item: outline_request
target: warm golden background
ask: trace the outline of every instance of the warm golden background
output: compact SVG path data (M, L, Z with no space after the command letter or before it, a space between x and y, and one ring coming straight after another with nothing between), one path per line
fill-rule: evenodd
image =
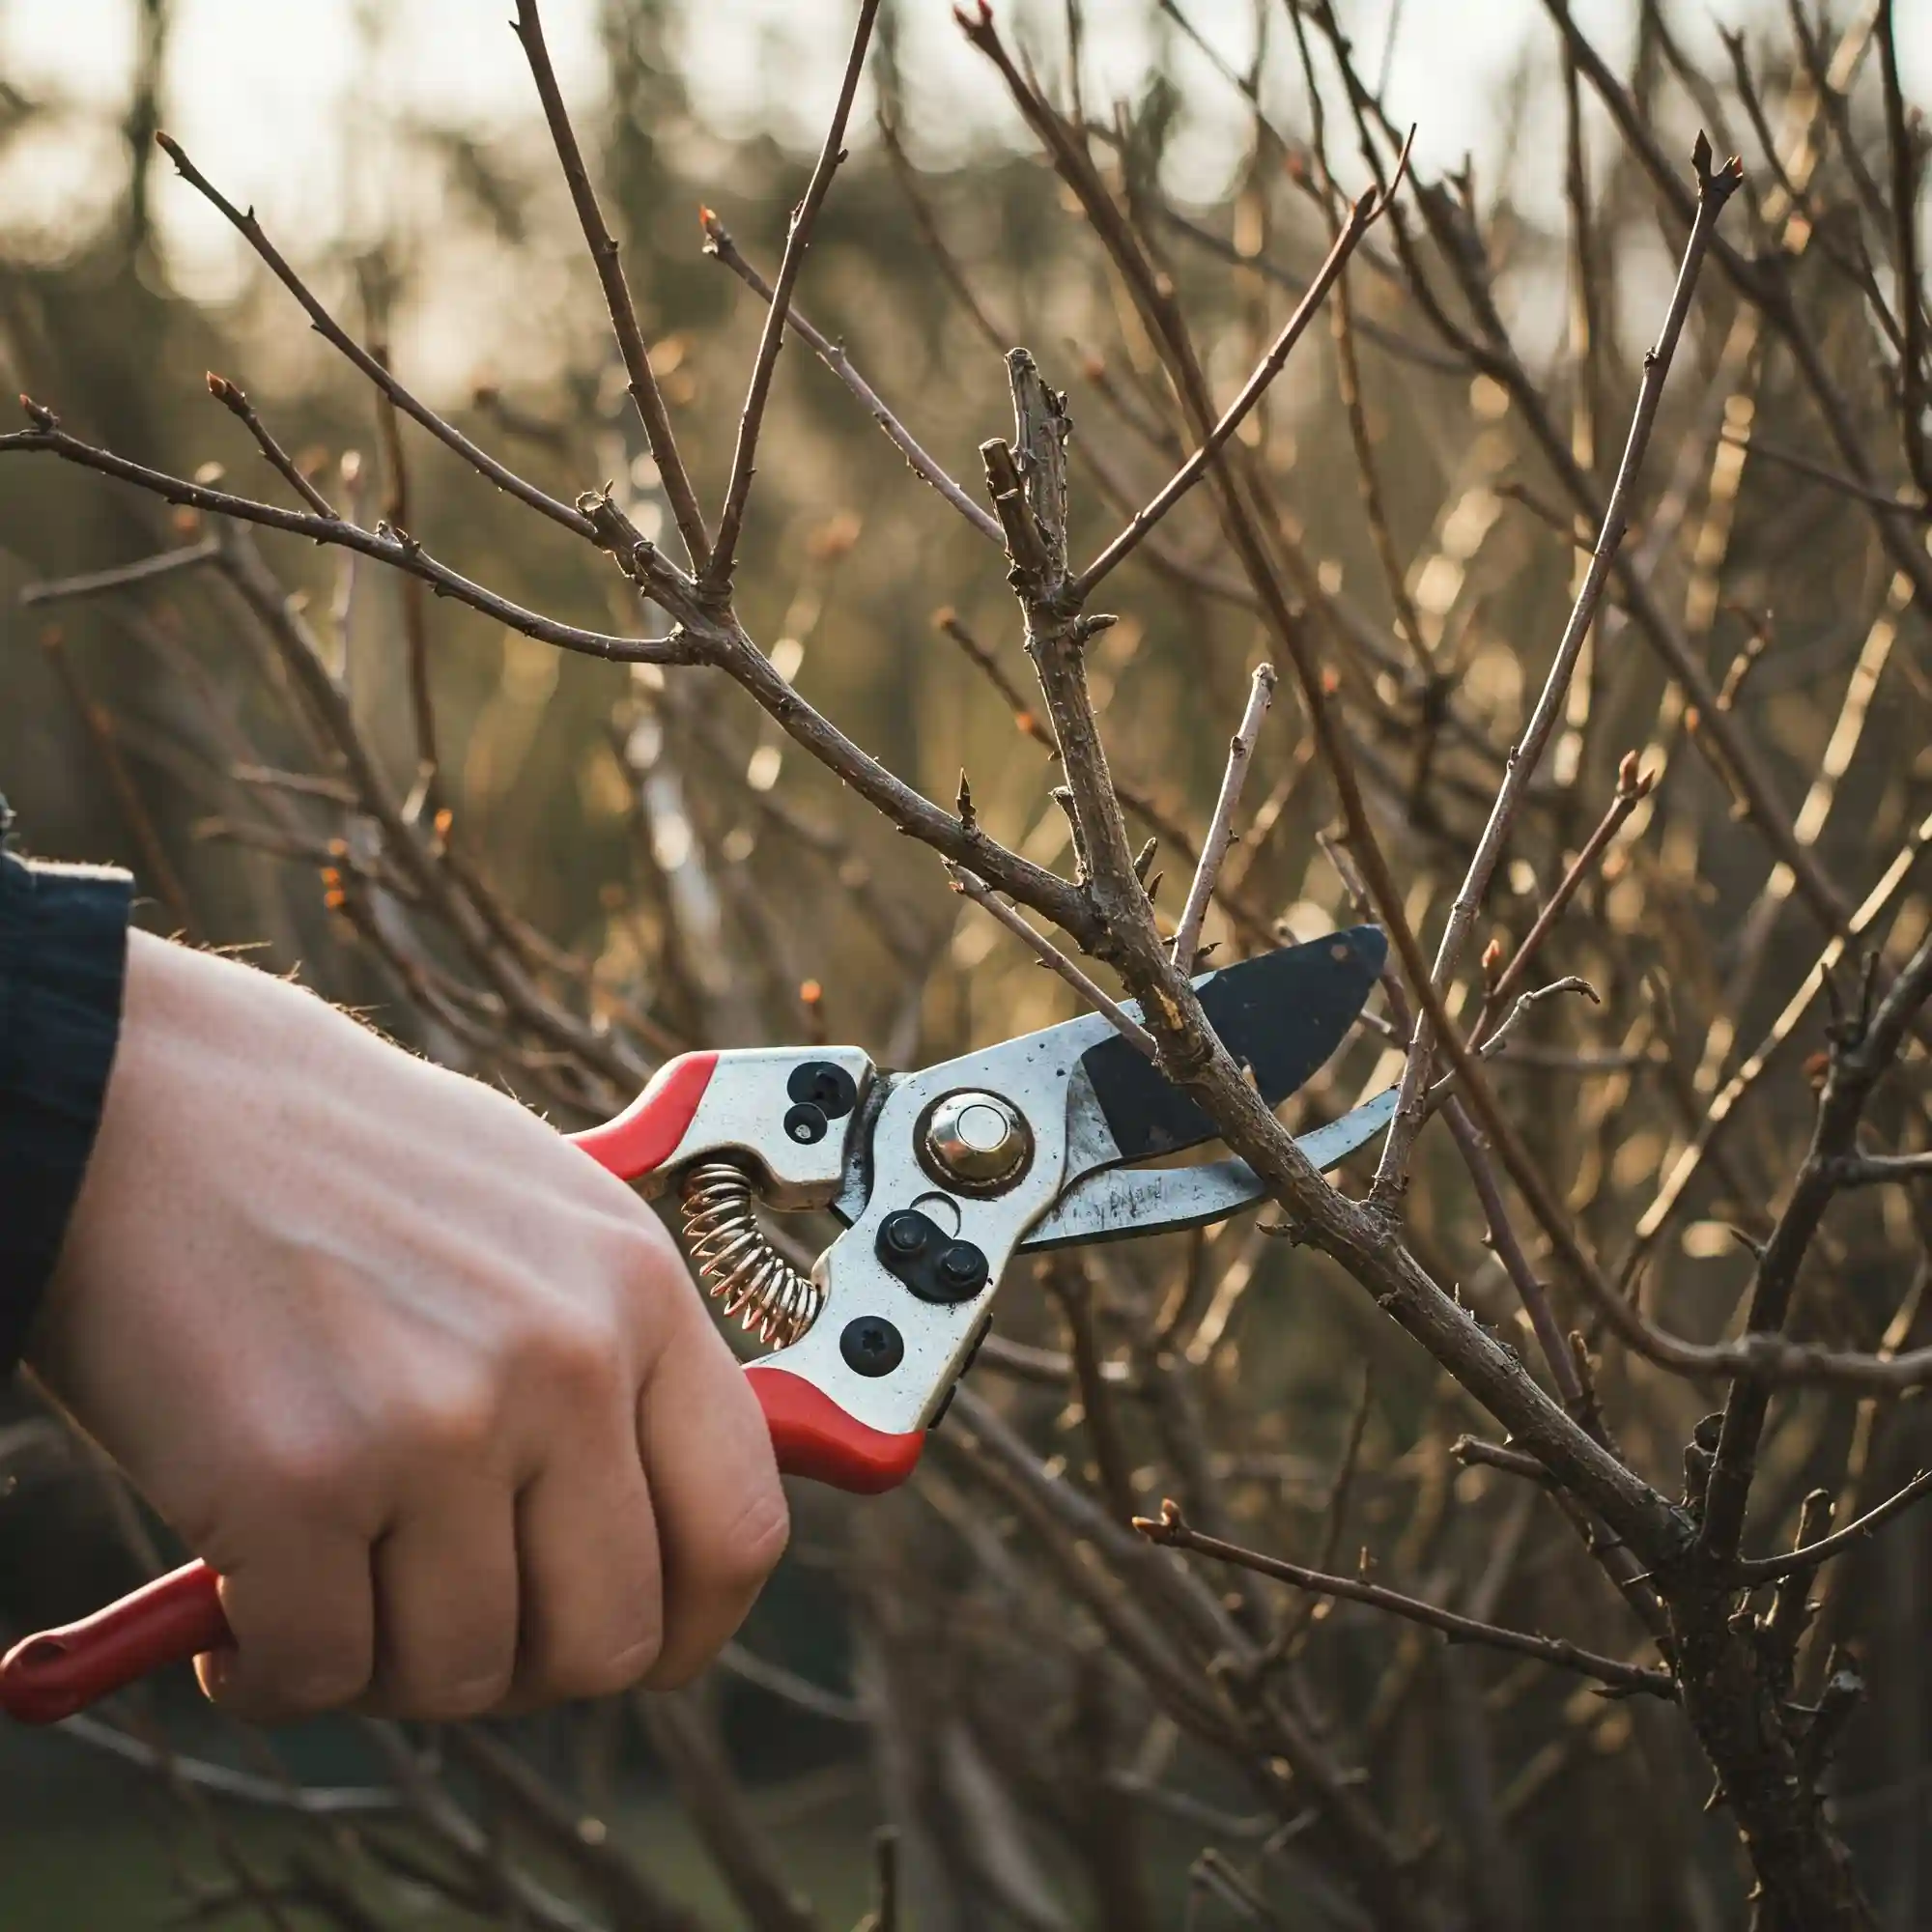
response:
M1045 1507L1036 1482L1146 1509L1178 1493L1245 1541L1353 1575L1357 1550L1378 1579L1623 1657L1642 1634L1534 1489L1451 1445L1487 1420L1322 1261L1241 1219L1208 1240L1141 1244L1037 1282L1016 1267L998 1331L1016 1345L975 1378L994 1416L953 1423L913 1493L859 1505L802 1497L795 1549L742 1646L696 1695L655 1711L620 1700L454 1743L418 1760L463 1821L389 1796L396 1768L349 1724L264 1742L210 1721L180 1684L128 1700L109 1734L0 1737L0 1928L66 1932L204 1922L315 1927L845 1927L870 1907L873 1832L898 1832L919 1930L1366 1925L1322 1825L1263 1744L1218 1744L1174 1717L1161 1670L1226 1685L1171 1594ZM0 9L0 364L77 434L181 474L287 500L203 372L239 382L296 460L368 523L385 513L450 563L525 603L596 629L641 630L627 585L407 427L397 450L368 393L150 141L157 126L240 205L412 388L558 496L610 483L647 534L665 526L594 282L502 1L14 0ZM1602 499L1682 237L1533 0L1343 6L1357 63L1392 120L1416 123L1415 179L1434 194L1468 156L1467 212L1525 390L1433 326L1396 265L1386 229L1350 270L1357 411L1323 318L1256 416L1252 436L1286 515L1279 536L1332 668L1411 921L1433 938L1563 626L1578 508L1550 460L1551 436ZM684 1043L855 1040L889 1064L917 1063L1064 1016L1071 997L949 891L939 865L849 796L708 671L628 674L431 601L422 613L450 847L518 923L503 935L573 1024L588 1015L644 1067ZM220 583L193 572L54 604L18 594L201 540L193 518L42 456L0 462L0 781L37 851L129 864L156 928L256 950L469 1069L577 1120L618 1096L610 1061L423 997L406 962L471 989L488 977L393 887L258 629ZM1602 1004L1552 1001L1496 1078L1607 1264L1642 1252L1645 1309L1680 1333L1733 1333L1750 1252L1804 1151L1822 1008L1779 1022L1823 939L1695 745L1698 721L1613 598L1483 933L1519 942L1636 752L1659 788L1622 825L1546 953ZM1932 804L1932 644L1875 536L1870 505L1840 488L1842 464L1788 355L1707 270L1642 480L1632 541L1657 596L1748 730L1805 845L1856 906L1902 853ZM1012 342L1071 392L1077 550L1090 554L1184 448L1167 388L1137 320L997 79L935 0L895 0L798 298L951 472L978 489L978 445L1011 420L1000 350ZM1280 1694L1369 1798L1444 1925L1697 1928L1750 1923L1734 1831L1702 1807L1711 1777L1675 1713L1245 1579L1240 1630L1286 1652ZM794 337L781 363L739 579L750 632L810 700L929 797L952 802L961 769L998 837L1043 864L1071 867L1052 767L1010 705L934 617L952 612L1023 692L1006 565L892 451L853 399ZM845 8L777 0L551 0L554 54L625 258L684 451L707 502L722 490L761 309L701 247L701 202L771 274L838 80ZM1229 397L1327 240L1302 148L1314 126L1280 2L1059 1L998 10L1061 104L1088 114L1097 156L1179 289L1217 396ZM1891 189L1870 9L1813 25L1821 59L1851 63L1827 106L1781 8L1603 1L1577 9L1674 162L1700 125L1744 153L1751 187L1726 220L1739 246L1804 224L1791 278L1807 328L1850 399L1884 494L1904 469L1891 350L1861 277L1892 301ZM1176 909L1263 638L1204 500L1114 582L1091 675L1136 831L1157 830ZM1932 1919L1932 1520L1915 1519L1830 1573L1824 1622L1872 1687L1828 1774L1879 1921L1901 1932ZM0 1412L0 1628L43 1623L126 1587L155 1551L111 1482L18 1391ZM1223 957L1356 916L1318 838L1335 817L1288 682L1264 729L1224 903L1209 919ZM402 794L416 779L413 619L395 582L281 536L260 541L342 673L355 720ZM1755 1548L1787 1544L1814 1484L1868 1504L1932 1458L1922 1403L1808 1391L1780 1401L1753 1518ZM1927 1190L1877 1188L1847 1201L1819 1244L1799 1328L1847 1350L1922 1344ZM1722 1391L1634 1360L1566 1301L1627 1452L1673 1495L1690 1426ZM1527 1344L1468 1187L1438 1128L1407 1200L1411 1237L1484 1316ZM1656 1207L1698 1122L1768 1034L1777 1046L1683 1197ZM1325 1116L1387 1082L1400 1063L1383 1038L1358 1037L1308 1102ZM1915 856L1863 942L1904 958L1932 917ZM1334 175L1348 194L1368 181L1326 49L1315 47ZM1895 41L1908 99L1932 99L1932 14L1901 0ZM1890 1145L1924 1146L1922 1050L1872 1119ZM1437 236L1415 232L1459 328L1470 309ZM1096 1429L1078 1387L1105 1358L1120 1413ZM1002 1415L1034 1452L1024 1475L988 1446ZM1762 107L1804 213L1765 159L1751 109ZM1741 33L1756 95L1743 99L1720 29Z

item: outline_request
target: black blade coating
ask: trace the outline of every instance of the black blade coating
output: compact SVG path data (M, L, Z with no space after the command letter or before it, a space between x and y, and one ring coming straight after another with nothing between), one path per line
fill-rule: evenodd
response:
M1247 1065L1262 1095L1271 1107L1298 1089L1335 1051L1369 996L1386 958L1386 938L1378 926L1362 925L1236 963L1197 983L1198 996L1210 1025L1236 1060ZM1144 1158L1183 1150L1218 1137L1209 1117L1122 1038L1116 1037L1088 1049L1081 1061L1123 1159Z

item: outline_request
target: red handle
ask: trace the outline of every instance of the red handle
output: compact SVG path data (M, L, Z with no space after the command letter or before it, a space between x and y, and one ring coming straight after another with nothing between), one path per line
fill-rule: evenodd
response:
M155 1670L233 1644L213 1571L198 1560L156 1580L78 1622L26 1637L0 1660L0 1710L24 1724L52 1724ZM752 1364L746 1371L770 1426L780 1470L857 1493L880 1493L905 1482L920 1458L924 1433L895 1435L871 1429L846 1413L815 1385L785 1370Z
M213 1572L199 1560L162 1577L76 1623L26 1637L0 1660L0 1711L26 1724L51 1724L164 1665L233 1645ZM746 1371L766 1417L781 1471L862 1494L883 1492L905 1481L920 1458L924 1433L890 1434L872 1429L850 1415L821 1390L796 1373L753 1363ZM629 1180L659 1167L674 1151L693 1119L716 1065L714 1053L683 1055L663 1066L630 1109L610 1122L572 1138L601 1164Z

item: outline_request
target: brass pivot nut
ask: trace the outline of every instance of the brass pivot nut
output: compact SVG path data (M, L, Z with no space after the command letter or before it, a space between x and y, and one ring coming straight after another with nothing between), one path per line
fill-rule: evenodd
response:
M968 1090L943 1097L934 1107L925 1124L923 1143L929 1164L939 1176L970 1192L993 1192L1014 1181L1024 1170L1032 1154L1032 1138L1025 1120L1009 1101L992 1093Z

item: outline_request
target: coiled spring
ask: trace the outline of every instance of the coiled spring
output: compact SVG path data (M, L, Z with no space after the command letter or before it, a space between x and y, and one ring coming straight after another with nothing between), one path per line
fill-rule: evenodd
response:
M722 1159L696 1164L686 1177L680 1193L683 1222L694 1264L712 1295L721 1299L725 1317L741 1319L743 1326L766 1344L783 1348L798 1340L811 1325L824 1302L821 1288L781 1256L759 1227L753 1210L753 1185L750 1172L733 1160Z

